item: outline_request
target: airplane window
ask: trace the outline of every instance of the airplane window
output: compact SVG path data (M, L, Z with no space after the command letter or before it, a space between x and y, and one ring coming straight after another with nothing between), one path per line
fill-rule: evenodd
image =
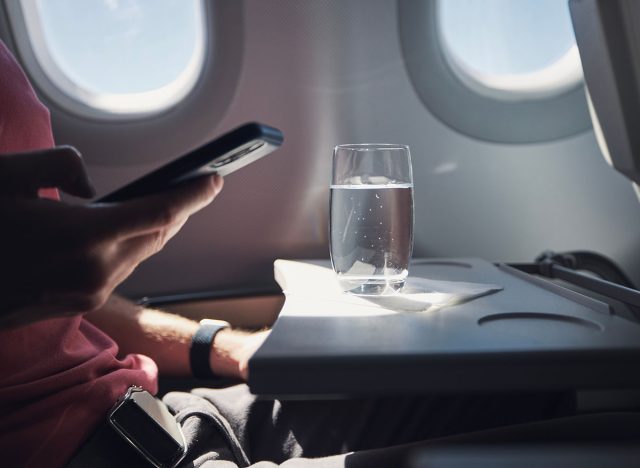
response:
M467 0L445 1L439 0L438 5L438 25L445 56L450 65L465 83L480 92L503 98L536 98L560 93L576 85L582 78L581 66L566 0Z
M532 144L567 138L591 129L582 76L582 70L576 46L566 0L397 0L399 36L407 72L415 91L428 111L452 130L472 138L499 143Z
M169 108L187 95L198 79L204 59L205 32L202 0L59 0L54 2L47 0L20 0L27 34L37 60L44 73L63 93L89 107L114 115L148 114Z

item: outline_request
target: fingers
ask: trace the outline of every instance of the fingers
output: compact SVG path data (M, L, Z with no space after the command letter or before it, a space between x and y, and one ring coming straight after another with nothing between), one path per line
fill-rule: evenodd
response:
M186 221L155 232L106 245L98 246L89 253L85 251L78 252L70 251L64 259L51 259L53 264L67 266L63 274L58 267L57 275L50 272L57 269L45 267L44 272L49 274L39 275L43 281L48 278L46 290L47 296L42 302L46 304L63 304L71 310L78 312L84 312L97 309L103 305L115 288L129 276L138 266L142 262L162 249L166 244L179 230Z
M109 224L112 229L107 235L114 234L121 238L135 237L147 233L151 233L182 222L192 214L207 206L216 196L222 188L223 182L219 175L214 175L191 180L164 192L135 199L130 201L103 206L97 205L96 210L109 210Z
M168 228L154 233L131 238L123 241L118 250L117 254L113 259L113 273L110 279L115 287L126 279L137 267L141 263L162 249L171 238L179 231L186 221L186 218L184 221Z
M161 250L177 233L186 222L186 218L185 220L161 230L156 231L152 233L126 239L122 243L115 262L119 264L133 263L137 264L145 260Z
M56 187L72 195L87 198L94 196L95 191L86 171L82 158L76 149L70 146L60 146L50 149L16 154L0 155L0 194L36 197L38 189Z

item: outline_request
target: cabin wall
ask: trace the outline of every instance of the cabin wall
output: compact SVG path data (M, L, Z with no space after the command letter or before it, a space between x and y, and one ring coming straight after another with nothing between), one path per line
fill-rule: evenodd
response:
M613 257L640 283L640 206L629 183L602 160L592 131L541 144L497 144L470 138L444 125L419 99L406 69L399 37L397 3L389 0L312 1L250 0L241 2L227 46L235 53L229 69L215 72L233 78L217 95L206 78L197 90L209 98L200 103L202 115L195 110L187 117L193 126L160 131L142 144L123 144L141 125L119 125L110 138L97 141L87 137L110 124L83 121L73 118L50 102L57 142L76 144L84 155L100 193L107 192L201 142L246 121L257 120L282 128L286 144L277 152L227 178L223 192L213 205L193 218L163 252L143 264L120 289L133 296L272 285L272 263L275 258L328 258L328 190L333 145L341 143L376 142L404 143L411 146L415 184L415 256L478 256L494 261L530 261L543 250L591 249ZM224 104L218 121L207 126L206 107ZM118 154L110 161L109 152Z

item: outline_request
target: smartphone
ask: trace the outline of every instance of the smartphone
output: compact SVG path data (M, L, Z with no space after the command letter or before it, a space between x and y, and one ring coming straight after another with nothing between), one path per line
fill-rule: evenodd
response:
M274 151L283 143L283 135L281 131L273 127L254 122L245 124L188 153L111 193L95 200L91 203L105 203L118 202L159 192L189 179L216 173L226 176Z

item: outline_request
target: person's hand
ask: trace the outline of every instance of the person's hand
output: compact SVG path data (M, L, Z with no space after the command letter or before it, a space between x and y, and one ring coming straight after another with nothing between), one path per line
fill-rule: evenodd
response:
M79 154L69 146L29 153L0 156L0 258L0 327L11 327L47 318L81 313L97 309L104 304L116 286L132 273L139 263L160 250L180 229L189 216L210 203L221 190L224 181L218 176L201 178L181 185L169 191L115 204L75 205L37 198L38 189L56 187L75 196L92 197L93 190Z
M238 363L238 369L241 377L245 382L248 381L249 373L249 360L262 345L270 333L270 330L258 332L250 335L245 339L241 346L235 349L231 354Z
M210 360L210 365L212 370L216 375L248 381L249 371L248 365L249 360L268 337L270 330L266 330L254 333L249 333L228 329L224 329L216 334L214 340Z

